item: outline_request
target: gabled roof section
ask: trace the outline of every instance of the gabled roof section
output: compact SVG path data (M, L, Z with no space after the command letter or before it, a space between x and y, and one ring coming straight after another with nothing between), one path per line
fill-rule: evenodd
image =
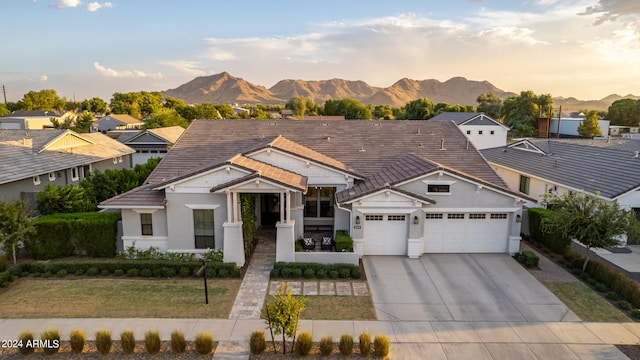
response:
M547 156L531 151L522 151L518 149L503 147L482 150L483 155L490 162L526 175L535 177L576 190L583 190L590 193L599 192L601 196L612 199L640 187L640 158L632 151L586 145L581 141L577 141L542 139L540 140L529 140L535 147L542 150Z
M49 150L51 151L60 150L87 145L92 145L96 143L74 132L67 130L54 138L39 148L33 150L37 153L41 153L42 151Z
M502 127L507 128L505 125L481 112L443 112L427 120L434 121L453 121L457 126L466 125L494 125Z
M250 154L265 148L274 148L295 156L321 164L354 175L358 178L362 176L357 174L350 169L342 162L321 153L313 150L294 141L292 141L281 135L278 135L272 140L260 147L244 153L245 155Z
M541 155L546 155L545 151L540 148L527 139L526 139L507 145L507 148L515 149L537 153Z
M167 143L171 144L175 143L182 134L185 129L179 126L174 126L170 127L149 129L141 131L134 135L131 135L124 133L117 139L125 144L142 143L151 143L145 140L141 142L141 139L146 135L150 136L158 141L153 141L154 144L161 143Z
M143 121L131 116L132 115L124 114L111 114L95 121L98 122L104 119L109 118L116 120L126 125L132 125L143 124Z

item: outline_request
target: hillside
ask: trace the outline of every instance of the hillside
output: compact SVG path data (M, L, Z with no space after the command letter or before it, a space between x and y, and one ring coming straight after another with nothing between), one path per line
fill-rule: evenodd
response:
M200 103L283 104L293 97L299 96L312 98L316 103L322 103L329 99L353 98L365 104L382 105L390 105L394 107L400 107L413 100L425 97L429 99L435 104L440 102L464 105L477 105L476 99L480 94L491 92L503 99L518 94L501 90L489 82L470 80L463 77L455 77L443 82L434 79L418 80L404 78L385 88L371 86L363 81L354 81L339 79L312 81L286 79L278 82L269 89L223 72L219 74L198 77L176 88L160 92L166 97L174 97L193 104ZM613 101L623 98L640 98L632 95L622 96L614 94L599 100L582 101L572 97L568 98L557 97L553 99L555 108L561 104L565 113L584 109L607 110Z

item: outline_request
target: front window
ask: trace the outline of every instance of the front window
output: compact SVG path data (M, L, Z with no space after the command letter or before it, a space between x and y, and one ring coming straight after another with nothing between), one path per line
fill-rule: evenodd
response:
M71 167L71 175L72 181L76 181L79 180L79 174L78 169L77 167L73 167L72 169Z
M450 185L446 184L429 184L427 189L428 193L449 193L450 191Z
M200 209L196 210L193 210L194 227L195 245L195 249L205 249L209 248L211 249L215 248L214 237L214 216L213 209Z
M308 189L308 191L305 197L304 217L316 217L329 218L334 217L334 197L336 188L332 187L313 187Z
M151 236L153 235L153 233L152 214L144 213L145 214L140 214L141 228L141 233L142 235Z
M520 176L519 191L525 194L529 194L530 182L530 178L523 175Z

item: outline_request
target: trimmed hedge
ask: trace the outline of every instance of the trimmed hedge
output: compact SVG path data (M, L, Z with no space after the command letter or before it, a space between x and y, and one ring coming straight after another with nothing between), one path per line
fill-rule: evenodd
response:
M564 255L570 247L571 243L571 239L563 236L559 231L547 233L542 231L542 222L545 217L553 213L551 210L539 208L528 208L529 225L529 229L531 236L531 240L544 244L548 248L556 254Z
M36 218L33 222L37 233L25 242L25 249L29 257L36 259L51 259L77 255L84 255L92 257L113 257L116 253L116 247L115 242L117 230L117 223L121 217L120 213L102 212L90 212L86 213L54 214Z
M335 278L339 277L343 279L349 278L360 279L362 274L360 269L358 266L350 264L327 264L313 263L291 262L277 262L271 272L271 278L277 278L294 279L303 277L308 278L324 279L330 274L336 274Z
M529 268L535 267L537 266L539 261L539 257L536 254L529 250L524 250L524 251L515 255L517 261Z
M354 243L352 238L347 232L343 230L338 230L340 231L336 231L335 238L335 244L336 252L353 252L353 245Z

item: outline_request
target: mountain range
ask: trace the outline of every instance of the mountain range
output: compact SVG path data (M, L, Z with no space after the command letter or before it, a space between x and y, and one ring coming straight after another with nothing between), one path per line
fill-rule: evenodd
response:
M270 88L254 84L225 72L217 74L198 77L176 88L162 91L163 97L173 97L192 104L203 103L274 104L283 104L293 97L299 96L312 98L316 103L323 103L329 99L353 98L365 104L384 105L400 107L412 100L425 97L429 99L435 104L440 102L465 105L477 105L476 99L480 94L490 92L503 99L516 94L499 89L487 81L475 81L460 77L455 77L443 82L434 79L416 80L404 78L385 88L371 86L363 81L354 81L339 79L312 81L287 79L278 82ZM554 98L554 105L563 105L563 112L576 111L584 109L606 110L612 102L623 97L615 94L599 100L584 101L573 98ZM624 96L636 99L640 98L632 95Z

